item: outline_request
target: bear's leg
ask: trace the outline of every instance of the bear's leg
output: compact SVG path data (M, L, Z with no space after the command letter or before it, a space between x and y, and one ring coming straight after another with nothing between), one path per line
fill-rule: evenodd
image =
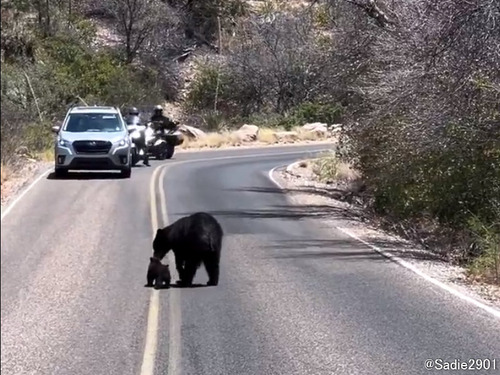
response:
M184 269L185 263L183 257L177 252L178 253L174 253L175 257L176 268L178 273L178 276L180 280L183 280L184 276Z
M153 283L155 279L155 278L152 272L150 271L148 271L147 276L147 284L144 286L149 287L153 287Z
M218 255L213 253L209 253L204 256L203 262L209 278L207 285L211 286L215 286L218 285L219 277L219 260L220 260Z
M186 261L186 265L184 271L184 277L181 281L182 285L187 286L191 286L198 267L200 266L200 261L196 259L190 259Z
M148 277L147 280L147 285L146 283L145 287L153 287L153 284L154 278L152 278Z

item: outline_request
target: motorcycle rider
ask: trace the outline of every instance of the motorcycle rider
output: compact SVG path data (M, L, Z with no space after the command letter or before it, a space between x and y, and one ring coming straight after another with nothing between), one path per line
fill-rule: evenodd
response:
M148 149L145 139L144 130L141 130L142 137L134 141L139 149L145 150L144 151L143 164L146 166L150 166L149 162ZM132 107L129 111L127 118L127 124L132 125L141 125L140 115L139 111L136 107Z
M150 120L152 122L156 122L160 123L160 129L163 130L171 130L176 128L177 124L177 123L173 121L169 118L167 116L163 115L163 107L160 105L156 105L158 106L155 106L153 114ZM154 129L157 130L159 129Z

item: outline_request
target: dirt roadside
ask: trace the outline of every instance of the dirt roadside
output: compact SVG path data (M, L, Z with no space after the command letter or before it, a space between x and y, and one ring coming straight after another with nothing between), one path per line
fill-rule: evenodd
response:
M360 239L377 247L387 253L400 258L422 272L469 297L473 298L487 305L500 310L500 286L493 285L470 281L467 277L465 269L438 259L429 251L418 245L379 229L363 215L362 209L346 202L333 198L332 191L335 191L336 185L322 183L317 181L309 163L298 162L291 165L285 170L274 171L273 177L289 195L291 201L298 206L313 207L314 215L313 220L318 220L320 225L324 227L345 229Z
M3 210L17 197L39 176L53 166L52 162L29 160L18 164L17 168L11 167L9 169L9 178L1 184L1 209Z

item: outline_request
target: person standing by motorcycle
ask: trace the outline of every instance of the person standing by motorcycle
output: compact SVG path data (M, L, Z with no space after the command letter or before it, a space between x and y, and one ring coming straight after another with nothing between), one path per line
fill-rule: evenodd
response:
M145 130L140 130L141 134L141 137L134 140L134 142L138 148L144 150L143 163L146 166L150 166L149 162L148 149L145 139ZM139 111L136 107L132 107L129 111L126 121L128 125L142 126Z
M141 120L140 119L140 115L139 111L136 107L132 107L131 109L130 107L128 114L126 118L126 121L127 125L135 125L140 124Z

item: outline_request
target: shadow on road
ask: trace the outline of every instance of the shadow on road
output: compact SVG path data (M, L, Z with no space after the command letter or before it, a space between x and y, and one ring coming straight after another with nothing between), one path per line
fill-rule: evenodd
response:
M180 288L184 289L197 288L208 287L208 285L204 284L198 284L194 283L190 286L183 286L176 284L170 284L170 286L168 287L163 286L163 287L158 288L155 290L167 290L171 288ZM152 289L155 287L144 285L145 288L149 288Z
M277 205L266 209L232 210L222 210L206 211L215 216L251 219L277 219L298 220L310 218L347 218L353 220L361 220L360 216L350 210L326 205L309 205L295 206ZM188 215L192 213L176 213L176 215Z
M246 192L262 193L275 194L289 194L293 193L312 194L326 197L335 199L341 201L352 201L352 191L347 189L342 189L331 187L326 188L322 188L303 186L298 187L300 188L286 188L282 189L275 187L250 187L235 189L224 189L225 191Z
M66 176L57 177L53 171L47 177L48 180L105 180L124 179L119 172L68 172Z
M373 250L369 249L366 245L351 239L301 239L299 240L284 240L272 241L275 243L264 248L273 249L281 249L286 252L270 256L271 258L278 259L318 258L360 259L383 260L387 258ZM438 256L414 249L410 249L406 248L402 251L403 244L399 241L395 240L373 240L369 242L389 254L396 255L400 258L441 261ZM307 248L326 249L330 251L293 251Z
M204 284L197 284L193 283L191 286L184 286L176 284L172 284L171 283L170 288L178 288L185 289L198 288L209 287L208 285Z

